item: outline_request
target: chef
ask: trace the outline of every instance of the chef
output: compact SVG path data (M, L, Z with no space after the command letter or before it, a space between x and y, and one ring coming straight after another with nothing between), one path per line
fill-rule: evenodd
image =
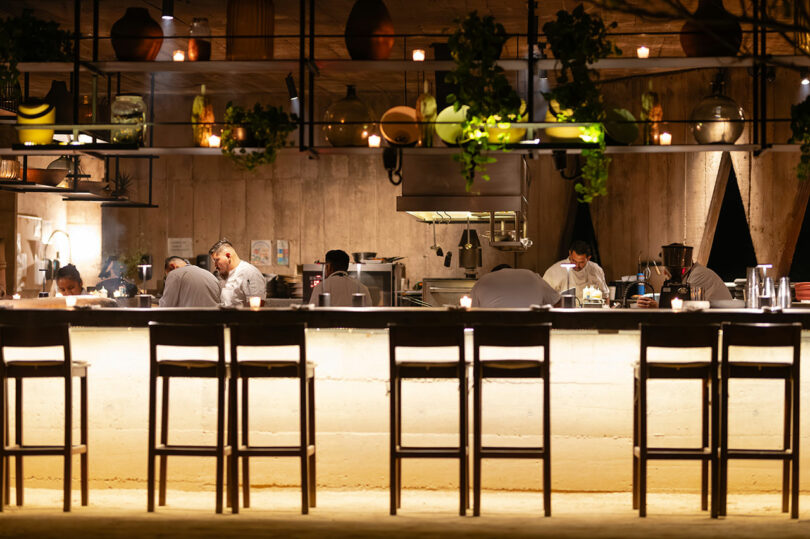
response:
M169 256L164 263L164 270L166 277L164 291L159 303L160 307L214 307L220 303L220 288L217 278L210 272L197 266L192 265L186 260L178 256Z
M693 263L691 267L685 272L682 281L690 285L691 291L701 287L703 291L703 299L707 301L718 300L731 300L732 296L728 288L720 277L712 270L698 263ZM641 296L637 298L637 305L642 308L656 308L660 305L652 297Z
M560 294L556 291L542 278L536 273L527 269L514 269L505 263L492 268L493 270L479 279L471 290L472 307L497 308L525 308L535 305L551 305L558 306L561 300Z
M84 294L83 283L80 274L74 264L67 264L67 265L59 268L56 273L56 281L58 292L64 296L75 295L80 295Z
M543 276L544 280L558 292L563 292L569 286L576 288L576 295L581 301L583 297L583 289L587 286L595 287L601 291L603 300L609 298L609 290L607 286L603 269L591 260L591 248L585 241L577 240L570 245L568 258L559 261L549 267ZM574 264L570 271L563 267L562 264Z
M319 293L330 293L330 306L352 306L353 294L359 293L364 295L364 306L372 306L371 296L367 287L356 279L349 276L347 272L349 265L349 255L341 250L330 250L325 254L324 271L325 278L313 288L310 303L317 305L319 300Z
M209 252L219 276L220 296L220 305L227 307L249 306L249 297L259 296L263 301L266 297L266 280L262 273L253 265L240 259L233 246L228 239L222 239L213 245Z

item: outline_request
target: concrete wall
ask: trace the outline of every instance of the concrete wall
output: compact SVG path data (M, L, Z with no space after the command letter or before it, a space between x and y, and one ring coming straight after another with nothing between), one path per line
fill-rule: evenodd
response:
M633 365L638 359L638 331L604 335L594 331L553 331L551 349L552 486L557 491L629 491L631 486ZM388 488L388 399L387 334L385 330L311 330L307 331L307 357L316 363L317 484L330 488ZM72 328L71 335L74 357L90 361L90 487L144 488L146 470L148 391L148 334L145 328ZM531 381L488 381L484 386L484 444L541 445L541 386ZM420 381L403 384L403 443L417 445L457 445L458 394L453 382ZM730 447L778 447L781 442L781 384L734 380L731 384ZM651 446L695 446L700 444L700 382L657 382L649 384L649 440ZM292 381L254 381L251 386L251 442L258 444L294 444L297 436L297 385ZM215 382L187 379L174 381L171 388L170 443L213 443L216 414ZM56 380L26 380L24 437L28 443L60 441L62 388ZM491 460L484 463L484 488L539 491L542 476L539 462ZM778 463L733 461L730 466L730 492L777 491L781 486L781 467ZM457 465L445 460L407 460L402 468L406 488L453 488L458 485ZM653 463L649 467L650 486L654 490L699 491L699 465L693 462ZM215 476L213 459L170 458L169 487L191 489L211 488ZM300 481L296 459L251 459L253 485L294 486ZM60 459L26 459L25 473L27 485L60 488ZM802 381L802 446L810 442L810 381ZM765 356L734 349L736 359L790 359L773 353ZM810 333L804 332L802 362L805 370L810 360ZM810 476L803 474L800 486L805 493L810 489ZM801 459L803 469L810 465L810 452L803 451ZM420 357L440 358L436 350L426 349ZM667 360L683 355L658 355L650 360Z

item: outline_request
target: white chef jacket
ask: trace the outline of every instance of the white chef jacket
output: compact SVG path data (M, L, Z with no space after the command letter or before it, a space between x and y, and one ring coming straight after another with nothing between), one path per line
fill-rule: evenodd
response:
M195 265L186 265L173 270L167 275L163 294L159 302L160 307L210 307L217 306L220 302L221 291L217 278L210 272Z
M560 295L536 273L527 269L519 269L505 268L485 275L478 280L471 290L472 306L477 307L502 308L524 308L535 304L539 305L556 304L560 299Z
M697 287L703 287L704 300L723 300L732 299L732 295L723 281L714 271L696 262L686 276L686 282L691 286L693 290Z
M256 296L266 299L266 280L260 271L254 266L241 259L239 263L234 269L229 272L227 279L219 278L219 285L221 289L220 296L220 305L228 307L249 306L249 297Z
M576 295L581 301L583 294L583 288L587 286L593 286L601 290L603 299L607 300L609 297L609 290L607 286L603 269L599 265L589 260L582 270L576 271L573 267L570 271L570 286L576 288ZM566 290L568 281L567 270L560 265L564 263L571 263L570 259L566 258L557 262L547 269L543 278L553 289L559 292Z
M318 305L319 299L319 294L326 292L330 293L330 306L342 307L343 306L352 306L352 295L355 293L361 293L365 295L364 306L372 306L372 299L368 288L358 280L349 276L346 271L335 271L325 279L314 287L310 299L310 303Z

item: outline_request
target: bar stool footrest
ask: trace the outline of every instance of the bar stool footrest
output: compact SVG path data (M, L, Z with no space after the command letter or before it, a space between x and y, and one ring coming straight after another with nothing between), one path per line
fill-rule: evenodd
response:
M794 452L790 449L729 449L727 452L728 458L740 459L763 460L791 460Z
M302 456L301 446L241 446L238 450L238 456L243 457L298 457ZM315 445L309 445L306 449L307 456L315 455Z
M399 447L394 453L395 458L460 458L462 453L459 447Z
M707 460L711 458L711 448L671 448L657 447L655 448L647 448L647 459L668 460ZM640 448L636 447L633 450L635 457L640 456Z
M162 445L158 444L155 449L155 455L160 456L204 456L217 457L217 450L216 446L204 445ZM224 456L231 455L231 447L227 445L223 448Z
M545 449L541 447L507 447L485 446L480 448L479 455L482 458L493 458L536 459L543 459L546 455Z
M65 454L64 446L36 445L14 445L5 447L5 452L6 456L61 456ZM78 444L71 447L71 454L82 454L87 453L87 444Z

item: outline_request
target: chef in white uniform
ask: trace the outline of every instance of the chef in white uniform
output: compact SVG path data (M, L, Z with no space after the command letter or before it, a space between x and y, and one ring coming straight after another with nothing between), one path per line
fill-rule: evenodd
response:
M189 264L187 260L177 256L171 256L164 262L164 269L166 276L164 291L159 303L160 307L214 307L220 304L220 288L217 278L210 272L200 267Z
M609 298L609 290L607 286L603 269L591 260L591 248L585 241L577 240L570 245L568 258L559 261L549 267L543 276L544 280L558 292L566 290L570 279L570 286L575 287L577 297L582 301L583 289L587 286L597 287L602 293L602 298ZM567 269L561 266L565 264L575 264L575 267L570 269L570 277Z
M266 280L262 273L254 266L240 259L233 246L227 239L221 239L209 251L219 275L220 295L220 305L227 307L249 306L249 298L255 296L266 299Z
M491 272L480 278L473 287L471 291L472 307L497 308L525 308L535 305L558 305L561 297L547 282L536 273L527 269L514 269L505 263L494 268Z
M349 255L341 250L330 250L325 254L324 280L314 287L309 301L317 306L319 299L319 294L326 292L330 293L330 306L352 306L353 294L358 293L364 294L364 306L372 306L372 299L368 288L358 280L349 276L347 272L349 265Z

